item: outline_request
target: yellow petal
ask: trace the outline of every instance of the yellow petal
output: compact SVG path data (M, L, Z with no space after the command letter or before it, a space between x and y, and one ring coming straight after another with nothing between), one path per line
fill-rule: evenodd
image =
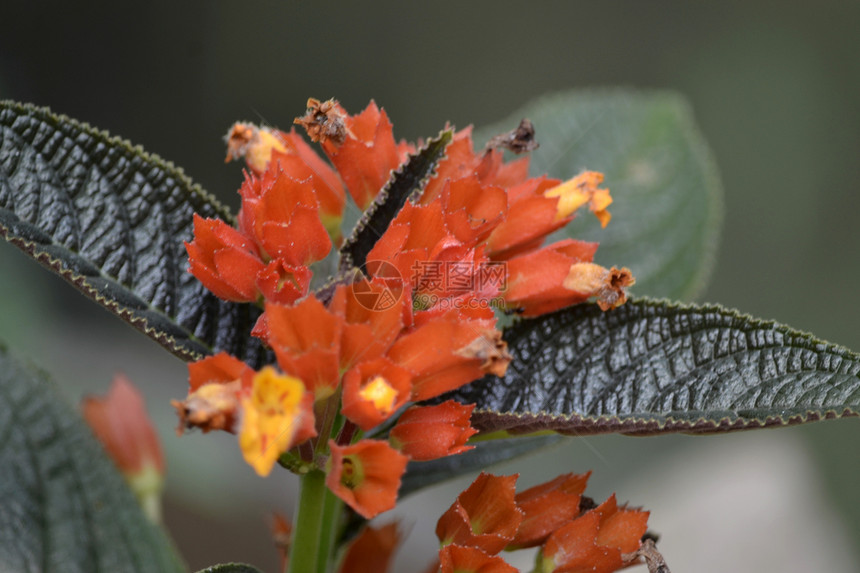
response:
M597 188L603 181L604 177L602 173L591 171L586 171L573 178L545 192L544 195L549 198L558 198L556 220L568 217L585 204L589 203L589 209L593 212L600 222L603 228L607 225L611 217L606 208L613 202L608 189Z
M239 444L246 462L253 467L260 476L267 476L280 455L291 447L294 436L299 429L304 413L301 408L302 399L306 391L301 379L279 374L273 367L266 367L254 376L251 397L243 400L243 415L242 426L239 436Z

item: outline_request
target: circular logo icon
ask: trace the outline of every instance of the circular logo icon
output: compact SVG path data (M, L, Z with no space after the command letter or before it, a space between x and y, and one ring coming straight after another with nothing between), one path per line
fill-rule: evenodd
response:
M388 261L367 261L366 267L367 281L357 281L352 284L352 290L356 300L362 307L372 311L386 311L398 303L403 294L403 281L402 276L396 267Z

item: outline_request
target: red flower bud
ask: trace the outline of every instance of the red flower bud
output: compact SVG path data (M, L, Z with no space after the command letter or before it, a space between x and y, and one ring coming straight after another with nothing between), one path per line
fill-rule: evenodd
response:
M640 546L641 539L647 528L648 513L638 510L618 509L614 494L605 502L596 508L587 512L554 532L545 543L539 558L541 571L556 573L573 573L584 571L599 573L611 573L629 564L624 561L622 554L635 552Z
M569 474L561 475L550 481L531 488L517 494L515 498L518 506L526 514L516 536L508 549L531 547L541 544L557 529L575 518L580 512L580 500L591 472L579 475Z
M523 513L516 505L514 498L515 484L518 476L499 476L483 473L465 491L460 494L455 502L439 519L436 529L436 534L442 545L454 544L479 548L491 555L495 555L513 540L523 518Z
M464 445L468 439L478 431L470 426L470 417L475 404L465 405L450 400L435 406L414 406L404 412L390 433L391 443L398 449L417 461L425 461L462 453L475 447Z
M128 379L118 374L114 379L108 394L102 398L90 397L85 399L82 405L84 418L128 482L150 519L156 522L160 521L160 497L165 469L163 454L158 437L147 414L144 401L141 395Z
M184 243L189 256L189 271L220 299L241 302L251 302L257 299L256 275L264 265L252 241L240 232L218 219L205 219L194 213L194 241Z

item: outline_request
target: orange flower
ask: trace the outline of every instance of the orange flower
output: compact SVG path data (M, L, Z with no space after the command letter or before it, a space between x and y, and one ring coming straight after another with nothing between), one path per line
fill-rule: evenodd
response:
M340 381L339 360L339 345L343 323L342 318L328 311L324 305L312 295L293 306L267 303L265 312L255 328L255 334L262 337L273 349L282 370L301 379L319 401L333 394Z
M343 561L339 569L339 573L384 573L389 572L395 550L402 540L402 535L396 522L377 528L368 526L364 527L356 539L352 541L344 556Z
M539 557L540 570L549 573L578 573L583 572L610 573L630 564L624 562L622 555L632 553L640 547L641 539L647 528L648 512L618 508L613 494L606 502L589 511L555 531L546 542Z
M283 304L291 304L307 294L309 289L312 276L310 269L305 266L298 266L290 265L282 259L276 259L269 262L267 266L258 273L256 284L259 291L267 301Z
M439 554L440 565L438 573L518 573L518 570L507 563L500 556L490 555L478 548L451 544L440 549Z
M598 244L566 239L536 251L516 257L507 262L507 289L501 294L509 308L516 309L525 316L537 316L571 305L587 301L594 296L603 310L616 307L626 301L626 288L635 282L628 269L606 269L590 262Z
M262 176L271 163L279 164L280 168L297 180L305 180L314 177L313 186L320 204L321 217L326 228L334 240L340 235L340 224L345 203L345 193L339 178L332 168L293 130L287 133L265 127L258 127L249 123L235 123L227 137L227 161L244 157L248 166L256 176Z
M540 246L548 234L566 225L574 217L558 218L558 199L546 197L545 193L559 185L559 180L543 177L527 179L522 183L507 190L508 210L507 216L493 231L487 239L488 256L494 260L506 260L516 255L531 251Z
M482 473L467 489L458 496L455 502L439 519L436 529L436 534L442 546L452 544L476 547L494 556L513 540L523 518L523 513L515 504L515 484L518 476L498 476Z
M197 427L206 432L213 430L224 430L233 433L238 414L242 396L250 393L254 371L243 362L222 352L188 365L190 391L188 397L182 402L174 400L170 402L177 410L180 420L177 431L180 435L185 428Z
M319 140L325 152L338 171L352 197L361 210L365 210L388 181L392 170L396 169L405 158L408 148L405 144L396 144L393 135L392 126L385 111L379 109L373 101L359 114L350 117L334 99L322 103L312 98L308 100L308 110L305 116L297 119L296 123L304 126L312 140Z
M409 318L411 309L407 303L408 296L403 291L403 285L399 278L376 277L370 281L363 278L348 286L338 286L329 305L329 311L344 320L340 344L340 370L348 370L358 362L376 358L382 355L402 331L404 324L404 316ZM370 261L367 268L372 274L376 269L376 261Z
M502 372L510 358L495 330L484 321L479 320L465 321L455 313L433 319L400 337L387 352L387 357L412 373L412 400L423 401L440 395L479 378L489 371Z
M266 259L281 258L289 265L308 265L325 257L331 249L331 240L320 218L319 205L314 178L300 180L284 170L279 164L270 165L261 178L248 175L240 190L242 204L238 217L240 232L254 239Z
M256 275L264 265L252 241L240 232L218 219L205 219L194 213L194 241L184 243L189 256L189 271L218 297L226 300L240 302L251 302L257 299Z
M432 179L426 187L421 202L430 202L441 192L441 188L447 179L454 180L475 175L482 183L507 188L524 182L528 176L529 157L522 158L506 164L503 160L503 154L496 150L489 150L476 155L474 151L471 135L471 126L456 133L451 144L446 148L446 158L441 161L436 170L437 176Z
M396 503L398 489L409 458L393 449L387 442L375 440L362 440L352 445L340 446L333 441L329 442L331 454L327 469L326 484L331 491L366 519L370 519L382 512L392 509Z
M470 426L470 417L475 404L463 405L452 400L433 406L414 406L406 410L400 417L388 436L395 448L408 455L415 461L425 461L461 453L475 448L465 445L467 440L478 431Z
M380 357L369 361L362 362L347 372L343 378L343 398L342 413L366 432L385 420L409 400L411 387L410 376L408 372L384 357Z
M508 216L492 233L487 241L489 256L495 260L506 260L538 248L548 234L564 226L573 219L575 211L587 203L605 228L611 216L605 209L612 201L607 189L597 189L604 176L596 172L585 172L565 183L543 177L531 179L508 189Z
M403 279L407 289L420 290L428 288L421 279L421 268L429 268L431 264L443 265L447 262L463 259L473 249L462 243L449 233L440 201L426 205L415 205L408 203L402 208L389 227L367 255L368 260L385 261L393 265Z
M108 393L104 398L88 397L82 403L83 416L116 465L123 474L149 517L157 523L160 519L160 494L162 489L165 464L160 442L147 413L142 396L126 377L117 374Z
M497 296L499 283L483 280L488 260L480 243L504 215L504 193L500 188L486 187L485 199L471 200L461 198L463 194L484 188L473 178L446 185L438 199L424 205L406 204L367 256L369 260L385 262L394 267L403 279L405 288L412 291L413 302L416 321L421 322L452 308L465 309L467 314L489 319L494 316L488 302Z
M441 191L441 199L447 227L457 240L464 244L473 246L485 240L489 235L507 216L508 205L507 194L501 187L482 183L476 175L454 180L446 180Z
M314 425L313 402L313 395L305 390L304 384L297 378L278 374L273 367L267 366L254 376L250 397L242 399L242 425L239 434L239 444L246 461L261 476L267 476L281 454L310 438L317 435Z
M524 519L514 539L507 549L516 549L540 545L557 529L573 519L579 514L581 496L585 489L590 472L581 475L567 474L561 475L551 481L541 484L519 493L515 497L517 505L524 513Z

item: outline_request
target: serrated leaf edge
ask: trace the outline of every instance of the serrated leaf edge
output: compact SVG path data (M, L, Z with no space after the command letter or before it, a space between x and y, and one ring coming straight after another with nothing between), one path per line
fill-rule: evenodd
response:
M703 413L694 419L677 417L671 412L646 416L636 414L605 416L584 416L576 414L556 414L545 411L535 412L501 412L489 409L475 409L472 415L473 426L482 431L506 430L516 434L522 434L545 430L550 430L567 435L588 435L610 433L623 433L631 435L648 435L671 432L709 433L780 426L787 426L822 420L860 416L860 409L847 405L835 405L824 410L784 408L786 415L767 415L763 417L749 417L737 412L727 413L716 419ZM749 327L770 330L802 340L814 346L826 346L828 351L838 355L842 358L860 363L860 355L840 345L824 341L807 332L793 329L776 321L756 318L748 314L716 304L692 305L675 301L642 297L628 300L627 304L640 304L647 307L657 307L668 310L695 310L703 314L710 312L718 313L732 320L739 320ZM508 329L529 320L519 318ZM570 421L581 423L571 426Z
M197 341L192 335L186 338L187 343L181 343L177 338L158 328L150 325L149 320L137 314L131 308L105 296L102 292L87 281L87 276L79 274L67 268L65 262L40 249L40 244L14 235L6 225L0 223L0 235L7 241L29 254L35 260L73 285L83 294L142 332L174 354L187 361L198 360L209 354L206 345ZM136 297L140 302L142 308L164 316L169 322L175 322L160 310ZM100 278L126 292L131 292L111 278L99 273ZM189 345L196 345L199 349L189 348Z
M49 107L19 102L12 99L0 100L0 109L6 108L15 110L20 113L39 117L44 121L59 125L67 125L78 129L95 138L103 140L108 145L124 149L148 162L153 163L176 178L183 186L206 202L211 204L218 212L218 216L234 227L236 223L235 217L228 208L188 176L182 168L154 153L146 151L141 145L137 145L124 138L111 135L109 131L96 128L86 122L81 121L63 114L54 113Z
M339 250L340 260L338 267L338 274L332 279L335 280L356 267L348 250L351 246L355 245L359 239L359 235L369 224L375 213L380 209L387 199L391 188L405 172L406 168L410 165L412 161L428 151L434 145L443 145L442 153L433 161L431 167L418 182L416 186L405 200L409 201L414 199L416 192L420 193L432 177L436 175L436 166L447 157L445 152L453 137L453 128L447 128L440 131L436 137L430 139L419 149L415 153L409 154L406 160L390 173L388 181L371 204L364 212L353 228L349 236Z

